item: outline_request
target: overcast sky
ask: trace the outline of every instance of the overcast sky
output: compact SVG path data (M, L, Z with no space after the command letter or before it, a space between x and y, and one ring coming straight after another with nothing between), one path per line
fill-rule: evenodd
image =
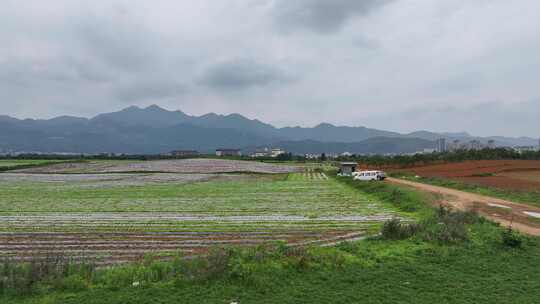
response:
M423 129L435 131L467 131L476 135L540 136L540 0L197 0L149 1L1 0L0 5L0 113L21 118L47 118L59 115L91 116L133 105L145 106L153 104L194 115L210 112L226 114L235 112L279 126L293 125L312 126L321 122L377 128L405 132Z

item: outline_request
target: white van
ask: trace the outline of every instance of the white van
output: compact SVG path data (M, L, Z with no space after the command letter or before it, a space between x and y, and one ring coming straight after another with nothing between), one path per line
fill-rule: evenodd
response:
M385 172L381 171L359 171L353 173L353 178L354 180L367 181L374 181L378 180L379 181L383 180L387 177L386 176Z

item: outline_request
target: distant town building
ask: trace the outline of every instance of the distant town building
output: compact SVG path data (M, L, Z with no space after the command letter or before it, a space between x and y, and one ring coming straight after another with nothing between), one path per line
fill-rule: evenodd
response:
M461 141L456 139L457 140L453 140L451 144L450 144L448 148L450 152L451 151L454 152L459 150L462 149L461 142Z
M260 149L255 151L251 156L252 157L256 157L254 158L261 157L267 157L269 153L268 148L263 148L265 149Z
M494 149L496 147L495 140L488 140L487 147L487 148L492 149Z
M340 156L344 157L348 157L352 156L352 153L348 152L342 152Z
M335 159L339 157L339 154L335 153L328 153L326 154L325 154L327 159Z
M282 149L278 148L275 148L271 150L270 155L272 157L278 157L279 155L286 154L286 151Z
M442 153L443 153L447 151L446 138L438 138L436 142L436 148L437 152Z
M271 149L267 147L264 148L260 149L257 149L252 155L251 153L251 157L272 157L274 158L279 156L280 155L288 153L283 149L279 148L273 148Z
M307 159L318 159L322 156L319 154L306 154L303 156Z
M242 154L240 149L216 149L216 156L222 157L223 156L241 156Z
M469 143L469 149L472 150L480 150L484 148L482 144L479 140L471 140Z
M515 146L514 145L513 150L519 153L532 152L539 151L540 149L539 147L533 146Z
M201 154L197 151L193 150L174 150L176 151L171 151L170 154L171 156L180 157L186 157L197 156Z

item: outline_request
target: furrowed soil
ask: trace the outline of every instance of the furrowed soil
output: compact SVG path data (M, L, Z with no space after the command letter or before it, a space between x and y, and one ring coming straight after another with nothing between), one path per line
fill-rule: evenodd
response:
M467 161L456 163L451 163L423 166L401 169L391 169L388 171L399 172L408 172L423 177L428 177L443 178L471 184L509 190L528 191L540 191L540 161L514 160L482 160L480 161Z
M16 170L15 172L26 173L100 173L151 172L174 173L228 173L237 172L260 173L268 173L272 174L279 173L289 173L302 171L302 168L296 166L264 163L260 162L242 161L218 159L185 159L181 160L169 160L135 161L125 160L119 161L92 161L81 163L71 163L57 164L45 167Z

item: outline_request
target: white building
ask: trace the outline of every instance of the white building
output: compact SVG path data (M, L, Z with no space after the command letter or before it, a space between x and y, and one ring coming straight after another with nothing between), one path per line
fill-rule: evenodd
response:
M216 149L216 156L222 157L223 156L241 156L242 154L240 149Z
M532 152L539 151L539 147L531 146L517 146L513 147L513 150L519 153Z
M252 154L251 153L251 157L256 157L254 158L261 157L272 157L274 158L279 156L280 155L288 153L284 150L279 148L272 148L272 149L265 147L266 148L258 149Z
M437 139L436 143L437 149L436 147L437 152L442 153L447 151L447 147L446 140L445 138L440 138L438 139Z
M270 156L275 158L276 157L280 156L278 155L286 154L286 151L282 149L278 148L273 148L270 153Z

